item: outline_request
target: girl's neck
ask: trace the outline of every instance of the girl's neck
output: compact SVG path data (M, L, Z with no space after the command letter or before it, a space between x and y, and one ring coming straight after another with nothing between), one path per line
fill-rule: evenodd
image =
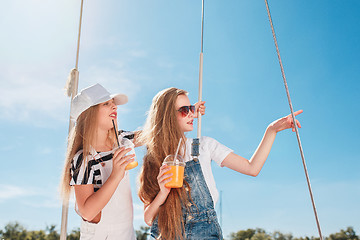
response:
M105 130L98 129L97 135L96 138L93 143L92 146L97 152L103 152L112 150L113 147L108 135L108 131L103 131Z

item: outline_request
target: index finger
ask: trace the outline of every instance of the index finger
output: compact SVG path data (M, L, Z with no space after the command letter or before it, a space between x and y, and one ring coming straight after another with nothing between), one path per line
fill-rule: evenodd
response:
M194 105L197 107L198 107L205 104L207 102L203 101L198 101L200 102L196 102Z
M303 111L304 110L299 110L295 112L294 113L295 117L296 116L302 113Z
M114 153L114 158L121 154L123 156L127 153L131 151L131 148L119 147L121 148L116 149Z

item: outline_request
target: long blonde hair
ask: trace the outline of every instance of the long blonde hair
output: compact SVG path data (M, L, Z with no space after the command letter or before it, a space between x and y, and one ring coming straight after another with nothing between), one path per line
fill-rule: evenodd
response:
M86 156L89 156L91 151L91 145L95 140L97 136L97 128L98 124L97 120L98 108L99 104L94 106L93 106L81 113L76 122L75 126L70 132L68 138L68 145L64 165L61 182L60 183L60 191L61 195L64 199L68 199L71 189L70 183L71 179L71 172L70 170L74 155L80 150L83 149L83 163L81 164L86 164L87 158ZM108 136L113 144L115 141L115 134L113 130L114 129L110 129L108 135Z
M177 120L177 110L175 105L178 95L187 95L186 91L175 88L168 88L158 93L153 99L144 128L139 137L140 142L144 143L147 148L147 152L143 160L143 165L139 177L140 188L138 194L140 198L145 204L149 204L153 201L160 190L157 180L157 175L164 159L168 154L175 154L180 137L183 139L180 152L182 156L185 154L185 138L184 134L180 129ZM158 224L160 231L160 239L183 239L183 235L184 225L183 221L182 208L187 206L190 198L191 198L185 190L185 186L189 187L185 180L183 188L172 188L166 200L159 210L158 217Z

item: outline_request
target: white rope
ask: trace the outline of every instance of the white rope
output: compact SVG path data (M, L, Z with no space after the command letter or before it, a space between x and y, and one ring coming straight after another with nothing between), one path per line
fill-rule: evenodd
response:
M202 90L203 70L203 39L204 19L204 0L202 0L202 17L201 36L201 51L200 55L199 72L199 83L198 100L199 104L202 100ZM201 133L201 114L199 110L200 109L199 107L197 114L198 118L197 125L197 138L194 138L192 142L191 155L192 156L196 159L197 159L200 154L199 153L199 149Z
M269 8L267 0L265 0L268 16L271 27L273 37L276 49L279 62L283 79L288 101L290 108L296 134L300 152L304 169L307 182L310 195L314 213L320 238L320 240L324 240L323 239L317 213L310 182L307 169L304 155L298 130L294 113L290 96L286 79L285 74L282 63L278 46L275 33Z
M75 87L76 83L76 79L78 78L79 73L77 69L75 68L73 68L70 72L66 82L66 84L64 88L66 90L66 94L69 98L70 97L73 95L74 91L76 91L77 87Z
M71 97L72 99L76 96L78 89L79 74L78 69L79 54L80 44L81 25L82 23L83 1L84 0L81 0L80 18L79 23L79 29L77 43L77 48L76 59L75 68L71 70L66 83L65 88L67 96ZM66 240L67 234L68 211L69 203L69 199L64 197L62 205L62 212L61 225L60 240ZM70 134L70 130L74 127L74 123L70 118L69 123L69 131L68 131Z
M202 89L203 71L203 41L204 23L204 0L202 0L202 17L201 36L201 51L200 55L199 74L199 84L198 99L199 104L202 100ZM201 115L199 111L198 113L198 123L197 134L197 138L200 138L201 136Z

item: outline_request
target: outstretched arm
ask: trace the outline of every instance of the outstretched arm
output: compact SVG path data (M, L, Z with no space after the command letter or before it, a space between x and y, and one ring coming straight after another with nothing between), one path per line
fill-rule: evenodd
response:
M224 160L221 165L229 168L241 173L252 176L257 176L264 164L269 154L277 133L285 129L292 128L293 131L295 131L295 127L291 115L289 115L273 122L268 126L262 139L259 145L249 161L248 160L234 153L230 153ZM303 112L304 111L300 110L294 113L295 116ZM300 124L296 119L296 123L299 128L301 128Z

